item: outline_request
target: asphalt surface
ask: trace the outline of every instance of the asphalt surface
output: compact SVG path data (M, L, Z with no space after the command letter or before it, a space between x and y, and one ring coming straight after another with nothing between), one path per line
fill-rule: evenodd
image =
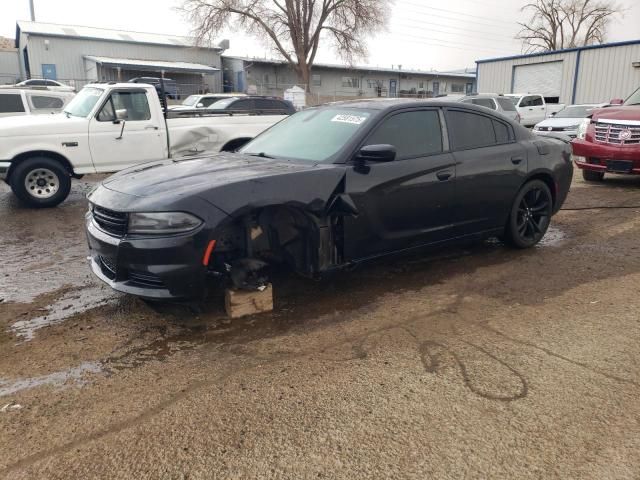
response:
M221 296L213 296L199 314L179 305L150 305L102 286L89 275L83 229L84 194L94 180L75 181L72 196L57 209L33 211L20 206L4 185L0 186L0 463L0 479L136 478L170 479L319 478L361 479L400 478L526 478L640 479L640 295L640 179L613 176L601 185L588 185L576 176L566 207L582 209L559 212L543 245L527 251L512 250L495 241L382 262L316 283L285 275L275 280L276 311L231 322L223 314Z

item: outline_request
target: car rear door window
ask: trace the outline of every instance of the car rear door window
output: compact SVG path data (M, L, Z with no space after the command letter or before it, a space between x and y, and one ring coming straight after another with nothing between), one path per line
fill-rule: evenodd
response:
M248 100L240 100L230 105L229 109L234 110L252 110L256 107L254 107L254 100L250 100L246 99Z
M472 103L479 106L485 107L494 110L497 109L493 100L489 98L479 98L477 99L472 99Z
M511 129L509 126L502 122L493 119L493 125L496 139L496 143L501 144L512 142Z
M470 112L455 110L449 110L447 113L447 126L454 150L463 150L488 146L496 144L496 135L493 124L493 120L490 117Z
M25 112L25 111L21 96L20 94L4 94L0 93L0 113L16 113Z
M387 144L395 146L397 152L396 159L401 160L435 154L443 151L442 133L438 110L425 110L398 113L384 120L370 136L364 144L368 145Z
M512 101L507 98L501 97L495 99L504 111L516 111L515 105L514 105Z
M29 98L32 108L37 109L60 109L64 106L64 102L60 97L56 97L41 95L30 95Z

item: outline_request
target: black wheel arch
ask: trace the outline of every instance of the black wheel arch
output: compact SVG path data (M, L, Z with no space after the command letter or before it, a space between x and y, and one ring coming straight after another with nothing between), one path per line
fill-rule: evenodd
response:
M557 203L558 195L557 188L558 188L553 176L552 172L544 170L537 170L539 171L534 171L529 174L522 183L519 190L523 187L528 183L534 180L541 180L546 184L550 191L552 196L553 204L553 210L555 214Z

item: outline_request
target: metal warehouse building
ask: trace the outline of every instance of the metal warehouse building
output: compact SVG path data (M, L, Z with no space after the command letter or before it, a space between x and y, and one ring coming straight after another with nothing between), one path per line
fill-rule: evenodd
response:
M229 46L227 41L224 46L208 48L196 47L190 38L160 34L132 32L79 26L20 21L16 25L16 46L18 50L20 65L20 77L25 78L50 78L79 87L91 81L127 80L141 76L164 77L176 80L182 94L210 91L215 92L222 90L221 67L221 52Z
M640 86L640 40L589 46L532 54L482 60L477 61L477 83L479 92L512 93L538 93L548 97L556 97L560 103L592 103L607 102L613 98L625 98Z

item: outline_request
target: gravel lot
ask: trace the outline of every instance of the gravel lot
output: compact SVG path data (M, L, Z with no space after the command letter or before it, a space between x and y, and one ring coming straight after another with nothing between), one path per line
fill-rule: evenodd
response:
M518 252L490 242L382 262L317 283L284 276L275 280L276 312L233 321L225 319L220 296L213 296L199 315L180 305L151 305L114 292L92 280L86 264L86 243L82 227L86 191L95 179L76 180L72 196L57 209L36 211L21 208L4 184L0 188L0 427L0 479L129 478L144 479L337 478L351 479L412 478L551 478L640 478L640 295L640 179L613 176L601 185L588 185L576 176L566 209L556 216L543 246Z

